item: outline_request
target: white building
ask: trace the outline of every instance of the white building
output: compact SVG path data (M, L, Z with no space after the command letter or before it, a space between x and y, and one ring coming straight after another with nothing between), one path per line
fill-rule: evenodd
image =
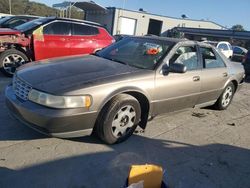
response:
M158 15L152 14L142 11L138 11L126 10L118 8L113 7L109 7L102 10L95 11L97 10L85 10L85 20L91 21L99 23L105 26L111 34L116 35L116 34L139 35L143 35L150 34L159 35L164 32L175 27L203 28L206 29L225 29L224 27L218 24L211 21L197 20L176 18L172 17Z

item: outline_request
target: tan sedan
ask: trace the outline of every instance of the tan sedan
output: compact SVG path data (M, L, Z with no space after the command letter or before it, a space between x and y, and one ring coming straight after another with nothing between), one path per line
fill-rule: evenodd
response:
M77 56L43 61L25 65L18 71L13 79L13 84L6 87L6 104L15 117L29 126L43 133L57 137L79 137L95 131L102 140L109 144L117 143L125 140L132 135L138 125L145 129L149 118L159 114L197 106L199 107L212 106L220 110L226 109L230 104L234 94L242 85L245 73L242 66L228 61L226 57L213 47L209 45L192 41L155 37L128 37L90 56Z

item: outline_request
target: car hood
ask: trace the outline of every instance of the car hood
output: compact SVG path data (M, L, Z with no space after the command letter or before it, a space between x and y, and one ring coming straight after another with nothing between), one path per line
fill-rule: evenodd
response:
M0 28L0 35L8 35L21 34L21 32L20 31L8 28Z
M73 57L59 58L41 61L27 64L21 67L17 72L17 76L21 79L30 84L34 88L46 92L54 94L61 94L65 93L90 86L96 85L105 82L108 78L109 80L115 77L119 77L122 75L129 74L135 72L141 71L143 70L126 65L115 62L102 58L94 56L75 56Z

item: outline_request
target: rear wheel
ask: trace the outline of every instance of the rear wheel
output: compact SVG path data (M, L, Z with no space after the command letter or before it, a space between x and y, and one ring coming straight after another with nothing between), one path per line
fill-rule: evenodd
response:
M17 68L22 65L28 62L28 57L22 52L18 50L14 49L10 49L5 51L0 54L0 69L2 73L9 77L12 77L14 74Z
M120 94L110 101L102 110L98 118L96 125L96 132L99 138L103 140L105 143L110 144L118 143L124 141L132 135L138 124L140 120L141 114L141 110L140 105L136 98L130 95L124 94Z
M226 87L221 95L217 101L215 105L215 108L219 110L223 110L227 109L230 104L231 104L235 91L235 87L233 83L231 81Z

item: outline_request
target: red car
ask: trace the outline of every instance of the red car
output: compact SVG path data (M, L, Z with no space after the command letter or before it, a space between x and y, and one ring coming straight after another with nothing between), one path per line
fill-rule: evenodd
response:
M40 60L49 58L82 54L90 54L111 44L114 40L112 36L101 25L91 22L69 19L50 17L33 20L12 29L0 29L0 66L1 70L5 75L9 76L13 75L17 67L27 62Z

